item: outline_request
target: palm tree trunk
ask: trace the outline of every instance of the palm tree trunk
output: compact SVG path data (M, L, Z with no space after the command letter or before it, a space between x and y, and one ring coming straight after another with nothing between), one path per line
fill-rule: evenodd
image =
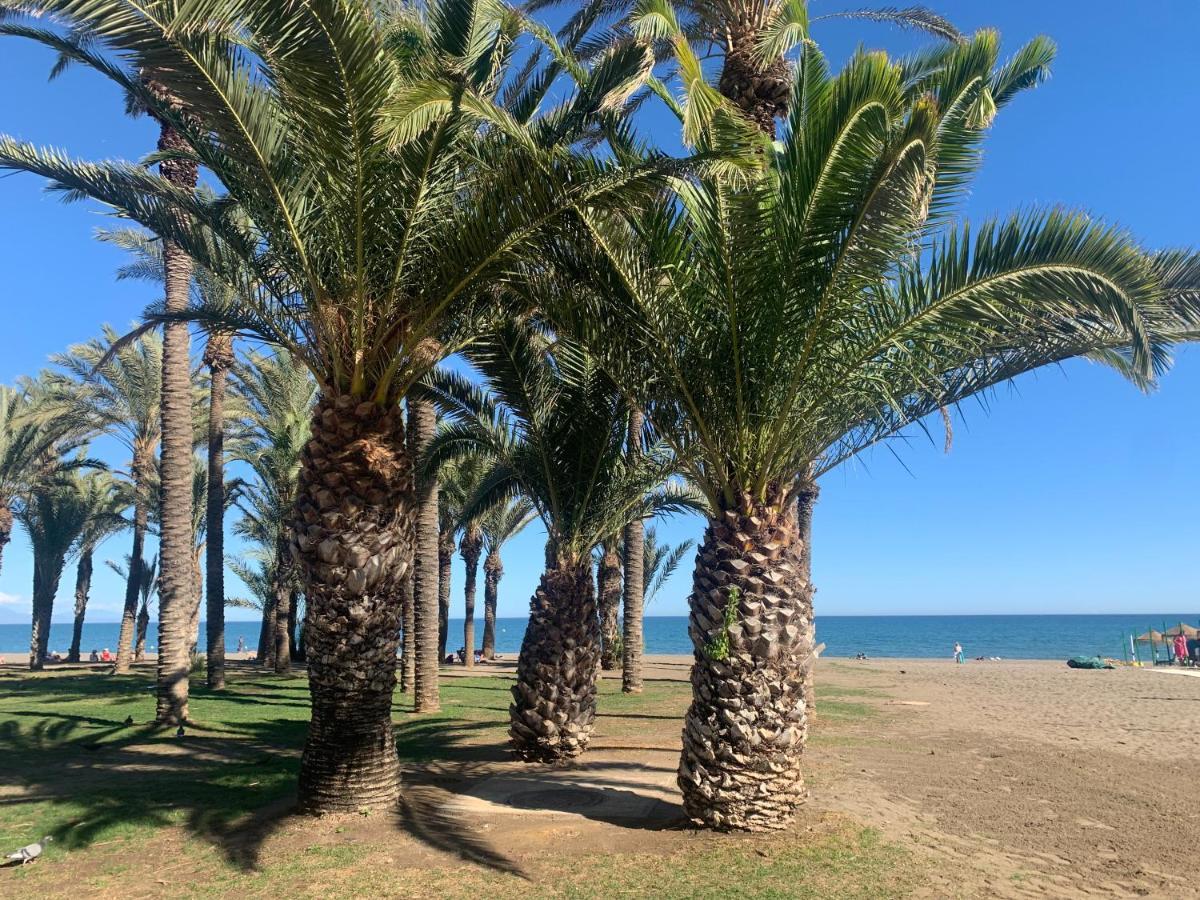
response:
M644 642L644 526L641 519L636 519L625 526L623 538L624 570L622 663L622 690L626 693L641 693L643 689L642 665ZM639 410L633 410L630 415L627 453L640 453L643 416Z
M417 479L417 510L413 574L414 686L414 712L432 712L440 709L439 676L439 644L438 485L435 477ZM433 437L436 424L436 413L431 402L409 397L410 453L414 459L419 458Z
M686 814L699 823L721 830L772 830L786 826L805 795L800 764L807 726L804 708L804 684L809 643L807 585L799 584L800 552L795 517L781 488L775 485L766 502L745 501L740 510L727 510L709 521L695 571L688 630L694 647L693 700L686 716L678 778Z
M190 612L194 594L191 560L194 548L192 529L193 432L189 334L186 322L165 324L162 351L161 424L161 514L159 594L160 607L157 670L157 722L168 726L187 721L189 680ZM164 241L163 252L165 275L164 307L168 313L184 312L188 304L193 265L189 256L171 241ZM159 164L163 178L185 191L195 190L199 165L189 158L169 158ZM160 122L159 152L190 152L186 139L165 122Z
M274 636L275 632L274 625L275 598L271 597L267 601L267 605L264 607L256 656L256 661L262 664L273 668Z
M225 500L223 447L224 431L224 404L228 371L233 361L231 336L227 332L215 331L209 333L205 353L205 362L210 370L210 400L207 443L208 469L206 508L206 683L210 689L223 689L225 685L225 663L224 522Z
M400 690L404 693L408 693L413 690L415 678L415 644L414 621L414 598L413 579L410 572L410 577L406 578L402 586L402 621L401 632L402 644Z
M485 581L484 594L484 628L481 654L483 659L490 660L495 658L495 635L498 600L498 586L503 574L503 567L500 553L494 549L486 557L484 564Z
M811 654L816 645L814 598L816 590L812 583L811 573L812 553L812 523L815 504L819 498L820 488L809 474L802 479L798 487L796 508L798 537L801 544L799 567L800 572L799 583L802 596L807 597L808 607L804 615L809 627L807 638L809 655L804 682L804 696L808 725L813 725L816 721L815 698L815 675L816 657Z
M193 558L193 597L190 606L186 636L187 654L190 674L192 657L198 653L200 613L203 602L204 581L201 571L200 559L204 552L203 546L194 549Z
M10 541L13 528L14 520L11 510L6 502L0 502L0 568L2 568L2 560L5 547Z
M86 545L81 547L76 576L74 619L72 640L68 655L68 662L79 662L81 655L81 644L82 632L90 590L90 585L93 573L93 547Z
M351 397L320 396L299 479L292 544L307 603L306 636L312 715L301 763L299 786L300 806L315 813L392 807L399 798L400 773L391 718L401 607L398 601L413 558L413 526L416 509L412 459L406 446L403 418L395 405L386 408Z
M464 593L465 607L464 636L464 666L473 669L474 663L475 606L478 565L482 549L482 537L475 525L466 529L460 544L460 549L465 565Z
M602 649L600 661L601 668L606 671L614 670L618 663L618 619L622 596L621 560L611 543L606 542L603 546L603 554L599 562L597 576L599 604L599 613Z
M556 762L579 756L586 748L594 727L600 640L594 586L589 558L576 563L562 563L544 573L531 600L530 618L521 648L510 708L510 738L517 754L527 761Z
M137 624L136 641L134 655L135 662L143 662L145 658L145 647L148 630L149 619L148 602L144 599L137 616Z
M290 633L289 626L291 619L291 605L290 570L282 561L286 559L287 547L280 546L277 550L277 563L275 571L276 582L275 593L274 631L272 637L274 642L273 667L276 674L285 674L290 670L291 656ZM287 538L281 529L280 543Z
M57 587L57 582L51 588L50 581L49 561L37 559L35 550L33 581L32 612L29 669L33 671L43 670L47 653L50 610Z
M145 536L147 525L147 511L144 497L146 462L135 457L133 465L134 485L134 515L133 538L116 659L114 670L115 674L128 674L134 659L134 641L135 623L138 611L138 603L144 563L143 557Z
M437 558L438 562L438 646L439 664L445 660L447 652L449 611L450 607L452 563L454 547L454 530L449 529L438 532Z

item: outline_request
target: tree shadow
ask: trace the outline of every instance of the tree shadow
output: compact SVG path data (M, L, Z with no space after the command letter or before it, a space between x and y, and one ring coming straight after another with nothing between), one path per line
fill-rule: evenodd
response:
M48 806L46 831L67 851L86 847L127 826L180 827L218 849L228 864L242 871L258 870L264 843L296 814L295 785L308 718L307 685L302 679L281 680L266 672L236 676L223 692L192 686L194 720L181 737L148 723L125 725L126 715L144 718L153 714L153 682L148 672L125 676L73 672L5 682L4 704L0 709L0 782L22 790L0 799L2 807L38 802ZM508 691L508 684L499 680L495 687L476 684L446 686L446 711L432 716L404 715L402 694L396 697L395 739L404 774L403 798L396 811L396 829L430 847L494 871L526 876L521 867L480 834L476 821L453 806L456 797L469 795L491 777L512 777L520 790L553 790L566 786L564 775L587 774L587 762L556 768L516 762L507 743L507 710L473 691ZM647 770L667 767L624 760L605 760L603 773L588 777L607 802L577 811L585 817L629 828L657 829L676 827L683 819L678 805L644 797ZM615 719L665 718L657 716L604 714ZM618 813L622 806L639 810L635 817Z

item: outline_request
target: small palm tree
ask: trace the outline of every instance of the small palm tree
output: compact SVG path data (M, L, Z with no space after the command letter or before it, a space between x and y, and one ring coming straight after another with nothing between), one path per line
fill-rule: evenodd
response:
M452 554L454 533L460 533L459 550L464 563L464 632L463 637L464 665L472 668L474 664L475 630L475 603L479 562L483 551L482 525L478 520L464 520L462 514L466 503L474 496L488 471L487 461L478 456L461 457L439 473L439 497L446 519L442 533L448 536L447 545ZM446 617L449 612L450 553L446 553L443 571L446 599ZM441 544L439 540L439 563L442 564Z
M258 545L260 551L271 556L269 571L275 580L264 609L263 639L259 649L260 661L283 673L289 668L291 656L289 622L290 600L297 579L287 547L286 524L293 512L301 470L303 449L309 438L311 415L318 391L309 372L284 350L272 355L252 354L234 369L234 387L239 399L239 417L231 429L230 456L250 466L255 478L240 486L237 504L243 515L235 530Z
M695 540L688 539L674 545L659 540L656 529L651 527L646 530L644 541L643 581L646 586L645 602L648 607L695 546Z
M0 562L5 546L10 542L14 522L13 505L28 486L30 477L39 466L42 459L46 436L43 429L29 416L32 411L27 392L0 385Z
M48 642L52 611L62 572L69 555L77 549L79 539L87 524L89 509L79 487L73 480L60 477L52 477L38 483L17 505L16 518L26 531L33 551L34 571L32 602L32 622L29 665L31 670L42 670L48 651Z
M123 514L130 505L131 498L125 484L115 479L108 472L88 472L80 478L77 485L86 511L86 521L78 540L73 633L68 656L68 662L79 662L81 657L81 641L93 571L93 557L96 547L106 539L131 526Z
M1037 43L998 67L996 35L984 32L958 48L898 64L877 53L859 54L836 76L811 43L802 51L788 128L778 145L760 143L762 175L707 173L627 224L593 217L608 265L599 276L600 317L573 320L620 383L641 400L651 425L675 450L680 466L712 506L694 574L689 632L695 649L694 696L686 721L679 779L688 816L721 829L775 829L787 822L803 795L800 760L806 730L803 691L812 644L811 587L803 577L794 498L799 476L915 419L913 413L950 404L1033 367L1103 347L1127 346L1130 368L1149 379L1163 360L1153 336L1162 320L1163 291L1150 260L1127 235L1070 212L1030 213L974 229L948 226L948 213L970 177L982 132L993 111L1044 74L1045 45Z
M130 556L126 556L123 562L106 560L106 565L114 572L128 581L131 572L136 572L138 576L136 587L141 602L136 618L136 629L134 643L134 662L142 662L145 658L145 648L150 616L150 606L154 602L159 589L159 558L156 554L150 561L143 560L135 567Z
M151 486L157 482L156 456L161 436L161 340L151 333L119 346L117 333L105 325L102 337L75 346L51 359L63 371L49 376L43 415L81 430L105 434L115 439L131 455L128 467L119 473L130 483L133 514L131 565L127 582L115 668L118 674L128 672L133 659L133 642L145 539L151 507L157 505L157 494Z
M562 341L552 344L529 322L506 322L492 335L477 340L464 354L483 374L488 394L452 372L438 372L427 383L450 422L432 440L428 465L433 468L457 459L482 455L493 464L460 516L467 522L521 494L532 503L547 532L546 568L531 602L530 620L521 649L510 715L510 736L517 752L526 759L550 761L573 757L585 750L593 728L600 647L595 590L590 563L593 549L632 518L689 507L697 498L668 482L673 466L659 446L631 466L624 452L628 406L592 358L577 344Z
M402 586L411 564L416 496L399 402L427 371L470 335L477 308L494 300L490 288L554 243L582 209L621 203L657 188L664 164L624 167L551 147L512 115L481 132L478 109L493 109L517 23L500 5L432 3L386 28L369 0L314 0L279 11L276 5L161 3L132 7L121 0L37 0L23 6L63 25L0 28L47 44L109 77L173 130L178 139L163 159L199 161L224 193L212 201L136 164L78 162L6 137L0 139L0 168L37 173L74 196L88 196L121 211L240 289L237 310L194 307L187 317L284 346L313 373L322 389L299 486L292 538L306 597L312 718L300 776L301 805L314 810L353 810L394 804L400 788L391 717ZM567 116L611 108L643 66L632 53L622 63L629 72L601 89L579 89L563 106ZM163 322L180 318L174 308L161 310ZM152 72L153 90L137 76Z
M524 497L517 497L488 511L481 519L480 525L483 542L485 583L484 588L484 628L481 649L482 658L486 660L495 659L496 621L498 605L498 590L504 571L501 553L503 546L536 518L536 513L532 504Z

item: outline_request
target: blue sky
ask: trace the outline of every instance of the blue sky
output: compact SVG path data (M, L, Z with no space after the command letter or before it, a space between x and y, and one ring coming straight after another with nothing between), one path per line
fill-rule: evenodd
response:
M814 564L819 614L870 614L1140 612L1200 610L1197 570L1200 492L1200 350L1186 349L1157 392L1146 397L1107 371L1083 362L1025 377L957 420L950 454L921 435L870 454L825 477L815 525ZM1061 47L1051 81L1003 110L987 146L987 158L965 212L975 219L1029 205L1058 203L1080 207L1128 227L1149 247L1199 244L1200 183L1194 165L1200 138L1199 48L1200 5L1188 0L1148 0L1122 10L1082 0L932 1L963 30L995 25L1010 52L1038 32L1051 35ZM90 238L106 218L94 206L61 204L28 175L0 179L0 307L0 383L37 370L51 353L96 334L100 323L129 324L153 295L150 287L113 281L122 254ZM77 156L139 158L154 147L151 124L123 117L120 95L106 83L82 69L47 84L50 54L11 38L0 43L0 82L6 85L0 132L67 149ZM532 527L506 553L500 615L523 615L539 572L542 536ZM924 39L866 23L826 22L814 34L833 59L842 59L858 42L903 53ZM0 574L0 622L27 622L31 574L27 543L18 529ZM98 565L90 620L116 619L123 585ZM671 582L649 612L685 613L690 563ZM667 540L699 536L699 520L681 519L658 525ZM54 619L69 620L73 571L67 570ZM123 556L129 538L122 536L100 548L98 560ZM849 6L825 1L812 3L813 15ZM646 126L671 128L664 116L649 113ZM455 611L460 607L461 567L455 570Z

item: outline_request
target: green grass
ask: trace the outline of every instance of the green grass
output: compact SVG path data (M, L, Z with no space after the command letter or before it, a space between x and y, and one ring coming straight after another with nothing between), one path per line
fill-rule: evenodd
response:
M633 852L615 854L584 849L565 856L551 839L520 853L520 874L477 858L432 865L414 862L395 848L432 846L444 855L448 848L408 829L403 816L391 831L380 821L350 819L334 828L304 819L279 820L292 801L309 710L306 680L234 670L228 689L216 693L194 684L191 695L192 724L182 739L148 724L154 713L153 681L146 672L120 677L75 672L0 678L0 846L17 846L48 833L56 838L38 865L0 872L0 895L74 896L80 891L109 893L137 883L152 892L161 878L175 896L371 896L608 897L625 894L665 897L903 896L915 883L913 859L871 832L840 820L815 832L750 838L646 830ZM508 678L483 676L443 678L441 712L419 716L403 712L407 699L397 693L395 721L398 754L409 765L435 761L470 766L507 760ZM674 742L691 692L685 682L649 681L642 695L623 695L618 678L601 681L597 743L613 738L619 746ZM821 716L832 726L876 714L872 706L839 698L859 693L828 691L822 699ZM289 837L261 848L281 826Z

